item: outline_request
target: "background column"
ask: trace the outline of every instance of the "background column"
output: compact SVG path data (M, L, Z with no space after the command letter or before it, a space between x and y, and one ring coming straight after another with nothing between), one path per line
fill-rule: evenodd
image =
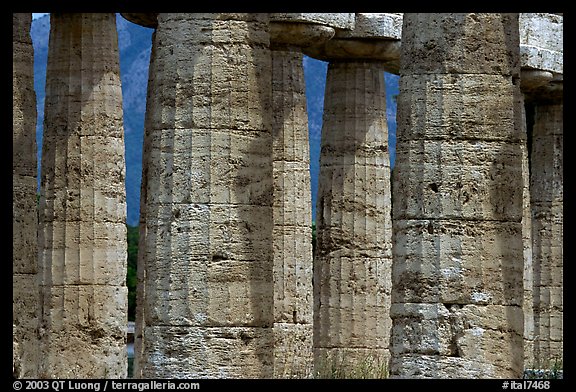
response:
M317 227L317 242L314 263L314 345L315 367L319 377L360 378L378 378L387 376L388 351L391 322L389 315L390 303L392 257L391 187L384 77L384 70L395 70L398 62L400 38L399 14L356 14L354 30L340 31L323 45L305 50L312 56L329 61L325 96L316 223Z
M126 333L127 329L127 289L125 285L127 252L126 227L125 169L122 112L122 99L119 68L116 17L114 13L74 14L52 13L47 72L44 133L42 156L39 241L41 268L42 323L40 333L43 355L39 377L56 378L125 378L127 373Z
M36 117L36 95L34 90L33 49L30 33L31 13L13 13L13 129L12 162L13 176L12 183L13 197L12 201L13 215L12 225L13 245L13 375L18 378L37 378L39 354L37 337L39 309L37 245L37 200Z
M521 87L525 97L530 165L530 189L531 207L528 211L531 242L531 263L525 267L525 368L548 369L562 368L563 352L563 78L563 14L537 13L521 13L519 19L520 35Z
M272 70L273 158L274 191L273 208L274 226L273 230L274 256L274 378L310 378L313 370L312 351L312 224L308 127L302 47L321 43L334 35L334 29L320 24L277 21L271 23ZM272 14L272 20L283 16Z

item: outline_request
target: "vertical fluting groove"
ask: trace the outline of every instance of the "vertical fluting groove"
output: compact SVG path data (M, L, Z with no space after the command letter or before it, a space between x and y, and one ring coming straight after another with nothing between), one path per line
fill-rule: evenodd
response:
M386 107L384 95L383 72L377 63L365 63L361 61L335 62L329 64L325 99L320 170L320 184L318 201L317 238L315 269L319 274L315 276L315 296L314 339L315 366L320 370L327 359L349 366L360 361L375 361L385 363L388 359L388 332L391 324L388 314L388 304L391 257L391 225L390 206L385 204L378 208L381 199L390 200L390 170L387 143Z
M394 231L391 316L393 323L391 338L391 373L392 377L445 378L516 377L522 376L523 338L522 290L523 258L522 235L522 147L525 137L519 117L519 43L517 14L403 14L400 92L398 103L398 132L393 211Z
M124 163L121 96L113 96L121 93L119 71L115 14L51 14L51 28L47 77L41 193L41 244L42 294L43 298L41 344L45 357L41 365L40 376L64 378L126 378L127 363L126 350L126 261Z
M36 192L37 181L36 166L37 162L36 153L37 146L35 137L36 121L36 97L34 89L34 74L33 69L34 53L30 32L32 19L30 13L13 13L13 113L12 178L12 235L13 263L12 267L13 329L13 377L18 378L38 378L38 362L41 357L38 347L38 324L40 305L40 300L38 283L39 275L37 260L37 230L38 226Z

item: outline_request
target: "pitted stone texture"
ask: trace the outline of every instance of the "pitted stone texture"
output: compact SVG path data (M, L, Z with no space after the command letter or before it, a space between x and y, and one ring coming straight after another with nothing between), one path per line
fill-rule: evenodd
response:
M13 316L13 375L18 378L38 378L38 369L41 356L38 343L39 318L40 302L37 274L19 273L14 272L12 276Z
M525 143L524 120L519 83L517 16L505 14L404 14L401 80L398 113L397 157L393 180L395 184L393 215L394 221L392 292L391 377L463 378L496 377L520 377L523 369L523 220Z
M442 377L464 378L481 376L491 378L503 377L498 372L498 368L512 376L515 367L523 365L522 346L523 315L521 306L508 306L494 305L480 306L472 304L462 305L447 303L413 303L409 304L392 304L391 312L395 314L391 346L392 353L391 370L393 374L403 366L404 356L416 353L423 355L434 355L446 358L460 358L462 370L451 374L442 374ZM493 345L496 340L501 345L516 347L515 351L495 350ZM480 366L485 373L479 373L475 366Z
M274 378L296 378L300 379L313 378L313 355L312 357L313 332L311 323L303 324L274 322L274 348L275 352L274 361Z
M272 234L274 262L273 274L274 288L274 378L305 377L311 375L312 361L312 266L311 197L309 164L310 160L304 74L301 51L273 50L272 55L272 110L274 115L272 128L273 144L273 221L274 225Z
M440 73L436 74L418 74L402 75L399 86L402 92L398 97L398 117L402 122L402 127L406 129L404 133L398 135L398 139L409 140L431 139L438 140L463 140L476 139L491 141L515 142L525 140L526 136L522 128L514 125L522 119L522 113L519 109L522 97L516 85L510 84L510 78L502 75L493 75L457 73ZM489 94L490 99L483 98L483 94ZM488 91L486 85L494 86ZM450 127L443 126L444 123L450 123ZM426 112L426 117L420 114Z
M47 356L40 364L40 378L126 378L127 362L126 346L127 324L126 317L120 318L114 315L127 313L127 288L118 286L75 285L65 286L42 287L42 294L44 299L42 319L43 323L40 333L43 351Z
M380 39L388 39L401 40L402 25L402 13L355 13L355 24L353 30L339 30L336 38L357 38Z
M145 129L143 171L143 191L139 267L143 272L139 279L139 293L143 295L137 312L142 324L136 332L136 377L208 377L217 378L268 377L273 371L273 351L269 345L273 325L272 237L273 212L270 56L267 14L161 14L153 40ZM205 343L213 331L261 331L243 341L240 336L215 338L215 345ZM173 331L182 336L175 339Z
M524 368L530 368L534 362L533 354L534 330L533 299L533 268L532 235L532 217L530 197L530 180L529 157L527 144L522 143L522 167L523 189L523 212L522 223L523 257L524 262L523 275L523 287L524 291L523 296L524 330ZM523 123L526 124L526 111L523 109L524 119ZM521 108L525 109L524 101ZM527 125L525 129L527 132Z
M556 102L545 102L536 105L532 135L531 174L532 231L533 269L532 273L534 341L533 353L535 366L550 366L563 355L563 101L560 97Z
M36 131L36 97L34 89L33 48L30 33L31 13L13 13L13 133L12 156L12 252L13 331L13 375L18 378L37 378L38 352L37 336L39 303L37 276L38 269L37 252L37 203L36 190L37 186Z
M391 238L390 193L390 170L383 73L378 64L358 62L334 62L329 64L325 99L317 215L317 245L314 263L314 342L315 358L319 358L316 353L324 349L344 350L357 348L387 351L389 332L391 323L388 314L390 299Z
M440 378L453 379L508 378L518 378L516 375L516 370L503 369L487 361L483 358L477 360L473 359L463 359L459 357L454 357L438 355L418 354L402 354L398 355L394 355L390 369L391 374L402 374L393 378L424 379L436 379ZM496 359L505 365L515 358L504 357L501 359L495 356L486 359ZM454 369L463 369L459 372L455 372ZM521 352L517 354L521 357Z
M184 379L207 378L237 378L241 376L245 378L272 378L273 358L270 354L274 341L272 328L250 327L209 327L145 326L143 335L148 358L142 366L142 372L148 378L177 378Z
M355 13L270 13L270 22L292 22L309 23L325 25L330 27L349 30L354 28L355 24Z
M522 176L521 167L509 167L509 161L521 160L522 152L519 144L473 139L464 140L442 141L428 139L425 143L416 140L402 141L398 144L396 162L399 166L394 188L403 194L412 194L414 182L419 182L420 188L415 195L399 199L394 205L394 214L400 219L434 219L497 220L511 220L519 222L522 218Z
M563 16L555 14L545 13L520 13L519 21L520 35L520 60L522 68L528 68L553 72L563 74Z
M39 256L41 264L40 279L42 300L41 343L45 357L41 365L40 376L59 378L123 378L127 373L126 336L127 290L125 286L126 268L126 220L125 174L121 91L117 35L114 14L62 14L51 14L50 48L47 75L40 206Z
M452 13L448 14L430 13L415 14L405 13L403 17L402 38L402 54L400 60L401 75L414 75L426 73L435 74L484 74L489 75L518 76L519 70L518 65L519 59L517 54L510 55L510 50L519 47L517 14L502 14L502 18L495 18L494 14L484 13Z
M408 220L400 219L395 225L394 259L395 263L392 280L394 290L393 299L394 303L448 303L485 305L492 304L521 306L523 293L522 288L522 265L516 257L523 252L522 243L516 241L522 233L521 224L516 222L466 221L452 219L416 220Z

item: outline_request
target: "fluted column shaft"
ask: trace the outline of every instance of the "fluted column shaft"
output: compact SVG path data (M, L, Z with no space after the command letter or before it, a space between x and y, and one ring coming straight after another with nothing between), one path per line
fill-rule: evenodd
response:
M391 236L390 171L384 78L383 71L378 62L354 61L331 61L328 67L323 120L319 186L317 206L317 242L314 263L314 346L315 366L320 373L336 364L349 374L362 363L373 360L385 365L388 358L388 342L391 323L388 314L390 303Z
M532 221L532 277L533 323L534 345L533 350L534 366L547 369L563 358L563 99L561 91L554 96L534 102L534 118L532 131L531 176L530 180Z
M310 167L307 114L302 52L295 48L293 50L283 47L272 51L272 112L274 116L272 130L273 146L274 196L273 204L274 282L274 378L304 376L311 372L312 358L312 253Z
M13 178L12 182L13 196L13 276L13 371L15 377L37 378L38 360L38 344L37 340L39 303L37 275L38 270L37 253L37 200L36 193L37 185L36 132L36 97L34 89L33 48L30 34L31 20L31 13L13 13L13 142L12 155Z
M139 269L144 268L140 278L138 319L141 323L136 350L138 369L137 376L156 378L168 377L187 378L271 378L273 369L272 328L273 321L272 240L272 163L270 50L269 52L268 14L158 14L151 61L144 146L142 220Z
M394 225L392 291L391 375L395 377L462 378L521 377L523 366L523 275L522 207L523 203L522 151L525 140L519 83L518 14L404 14L402 36L400 93L398 101L397 159L394 172L393 219Z
M114 14L64 14L52 13L47 72L43 149L42 154L39 243L41 262L42 323L40 332L43 354L40 376L55 378L124 378L127 371L126 336L127 322L126 254L126 225L125 169L122 114L122 100L118 53L118 41Z

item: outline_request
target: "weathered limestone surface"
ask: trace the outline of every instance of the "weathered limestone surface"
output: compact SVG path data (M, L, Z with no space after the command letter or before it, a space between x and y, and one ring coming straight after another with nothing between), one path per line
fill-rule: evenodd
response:
M119 69L117 37L114 14L53 14L51 18L51 28L48 60L41 182L39 247L40 253L42 311L40 337L43 356L39 377L60 378L125 378L127 371L126 336L127 321L126 254L126 226L125 173L121 89Z
M389 316L390 297L391 241L390 166L387 145L386 105L383 72L378 63L334 61L329 64L325 99L317 212L317 244L314 271L314 344L315 366L319 365L329 357L350 365L362 359L359 355L373 356L375 360L388 361L388 342L391 323Z
M553 88L557 91L549 97L542 93L545 98L535 102L532 135L530 195L532 208L532 239L533 261L532 279L533 321L533 348L534 366L545 368L552 365L563 357L563 99L561 86Z
M520 39L520 61L522 67L563 74L563 15L547 13L520 13L519 19Z
M524 329L524 368L530 367L534 361L533 352L534 331L533 302L533 271L532 248L532 218L530 198L530 185L529 154L527 142L522 144L522 167L523 189L523 207L522 228L523 250L524 267L523 268L523 286L524 290L523 297ZM527 133L526 113L523 96L521 104L522 108L524 128Z
M271 19L276 22L283 22L309 24L325 25L334 28L349 30L355 28L355 14L351 13L271 13Z
M530 151L530 198L534 198L529 207L525 227L530 244L530 260L524 267L525 368L546 368L554 366L563 355L563 273L563 235L562 231L563 213L562 180L563 130L562 117L563 109L563 14L527 13L520 16L521 87L525 97Z
M308 125L303 66L303 56L298 45L311 44L315 41L330 38L335 30L327 26L296 23L272 22L270 26L272 54L272 120L274 196L273 200L274 290L274 378L310 377L312 370L312 255L310 164Z
M397 157L393 180L395 184L393 206L394 230L391 318L392 322L390 371L393 377L442 378L521 377L523 368L523 256L522 223L523 207L522 146L525 141L519 84L518 16L513 14L403 14L400 92L398 103Z
M39 300L37 278L38 267L37 262L37 215L36 192L37 183L36 152L36 98L33 80L33 48L30 35L31 13L13 13L13 140L12 155L13 178L12 182L13 198L13 277L13 375L19 378L37 378L38 353L37 346Z
M391 14L355 14L354 30L337 30L334 38L322 44L304 49L305 53L313 57L329 61L325 99L316 223L317 227L317 244L314 271L314 359L316 371L322 373L324 368L334 365L348 367L368 362L382 364L389 360L389 335L391 324L389 314L391 281L391 223L390 168L383 71L398 60L399 39L394 39Z
M272 160L270 51L267 14L177 14L158 14L158 26L154 35L148 92L143 178L147 178L145 186L140 244L143 294L138 311L141 323L136 351L139 377L267 378L273 375L273 282L272 201L273 189Z

